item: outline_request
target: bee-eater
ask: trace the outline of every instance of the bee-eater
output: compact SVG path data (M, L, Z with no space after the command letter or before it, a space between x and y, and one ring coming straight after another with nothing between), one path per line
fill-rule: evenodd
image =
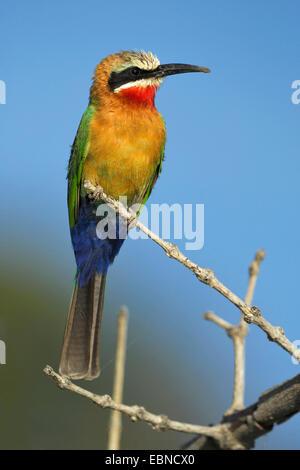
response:
M158 58L151 53L127 51L105 57L96 67L90 92L89 104L81 120L71 151L68 169L68 205L71 236L77 267L74 289L69 309L60 364L60 373L73 379L83 379L92 380L100 374L99 355L99 338L102 314L106 276L108 268L118 253L124 240L120 238L98 237L96 230L99 219L96 214L98 204L89 198L84 187L84 180L103 187L104 192L117 199L121 196L126 196L129 207L134 204L143 205L147 200L160 173L163 159L166 134L163 118L154 105L155 94L165 76L190 72L210 72L206 67L183 64L172 64L160 65Z

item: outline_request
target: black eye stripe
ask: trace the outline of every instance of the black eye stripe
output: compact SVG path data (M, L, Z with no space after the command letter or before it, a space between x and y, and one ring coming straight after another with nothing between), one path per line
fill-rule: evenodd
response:
M134 75L138 76L139 74L140 76L141 70L137 67L133 67L131 70L131 74Z
M110 89L113 90L127 83L137 80L150 78L154 76L156 70L147 70L141 69L137 67L130 67L120 72L113 71L110 76L108 82Z

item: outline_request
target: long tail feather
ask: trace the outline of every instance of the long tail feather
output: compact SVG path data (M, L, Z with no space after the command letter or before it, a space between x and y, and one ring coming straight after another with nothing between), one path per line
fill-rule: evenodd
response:
M59 370L61 374L69 377L73 379L82 379L91 380L99 376L100 372L99 349L99 336L101 324L105 288L106 274L98 274L96 270L87 284L83 286L79 286L77 281L75 287L70 304L65 332L61 358Z

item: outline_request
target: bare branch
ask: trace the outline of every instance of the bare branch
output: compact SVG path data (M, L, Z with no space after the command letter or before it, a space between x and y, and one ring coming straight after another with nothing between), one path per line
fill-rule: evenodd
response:
M248 327L241 314L241 316L239 324L230 330L229 335L232 338L234 346L234 378L233 397L231 407L225 412L224 416L229 415L236 411L244 408L245 384L245 339L248 333ZM245 299L245 303L249 305L251 304L253 297L256 283L261 263L265 257L266 253L262 248L256 252L255 257L249 268L249 279L247 291Z
M300 374L289 380L266 391L260 395L258 402L245 409L224 418L221 423L211 427L195 425L171 420L165 415L154 415L138 405L130 406L114 402L109 395L96 395L74 384L68 379L57 374L49 365L43 369L45 374L53 378L60 388L74 392L89 399L94 403L102 408L108 408L117 410L127 415L135 422L139 420L147 423L154 429L158 431L170 430L201 435L186 445L184 449L226 449L241 450L254 448L255 439L271 431L274 424L280 424L287 420L296 413L300 411Z
M204 319L212 321L223 328L227 332L228 336L232 339L234 347L234 376L233 397L231 406L224 414L224 416L229 415L236 411L240 410L244 408L245 373L245 339L248 332L248 328L247 324L244 320L242 314L238 325L232 325L213 313L214 312L208 312L202 316ZM249 305L251 304L258 275L261 261L265 258L265 250L257 250L254 260L250 265L249 270L249 279L245 303Z
M200 282L206 284L217 291L240 309L246 323L252 323L256 325L266 333L269 340L275 342L295 358L300 363L300 350L292 343L286 337L282 328L274 326L263 317L258 307L248 305L228 288L218 280L214 273L211 269L202 268L182 254L176 245L172 243L163 240L144 225L140 221L136 219L136 215L132 210L128 210L119 202L104 193L102 187L92 185L89 181L85 181L84 185L91 198L95 200L102 200L112 207L114 210L131 223L135 220L135 225L164 250L167 256L176 260L193 272Z
M233 343L234 347L234 375L233 394L232 403L229 409L225 413L225 415L229 415L235 411L240 410L244 408L244 400L245 378L245 335L241 329L237 326L238 332L232 336Z
M232 403L230 407L225 413L225 415L229 414L240 409L244 408L243 399L244 401L244 378L245 372L244 349L244 345L245 337L247 330L241 328L241 325L239 324L235 326L229 323L220 317L209 311L204 314L203 317L205 319L211 321L221 327L233 341L234 347L234 377L233 398Z
M216 324L226 331L228 333L233 327L233 325L223 319L212 312L210 310L203 315L203 318Z
M122 403L123 397L123 390L125 366L126 352L128 317L128 311L126 307L121 307L118 317L118 331L116 352L115 367L114 382L112 398L115 403ZM122 430L122 416L120 412L116 410L112 410L110 419L108 443L108 450L119 450Z
M107 408L121 412L129 416L133 422L139 421L143 421L150 425L154 430L161 431L170 430L193 434L201 434L212 437L218 441L222 441L226 440L226 433L227 435L226 425L218 425L213 427L197 425L170 420L166 415L156 415L147 411L144 407L135 405L131 406L115 402L109 395L97 395L82 388L72 383L69 379L58 374L48 365L44 369L44 373L54 379L60 388L74 392L89 399L94 403L102 408Z
M266 254L265 250L261 249L256 252L255 257L249 268L249 278L248 287L245 299L245 303L249 305L251 305L253 297L257 279L259 273L260 267L261 262L263 261L266 255Z

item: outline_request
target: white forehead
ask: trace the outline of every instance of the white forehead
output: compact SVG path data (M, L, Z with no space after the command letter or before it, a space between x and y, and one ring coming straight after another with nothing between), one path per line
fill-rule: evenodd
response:
M135 53L135 54L131 56L131 63L135 66L145 70L153 70L157 68L160 64L159 58L150 52L140 51L139 51Z

